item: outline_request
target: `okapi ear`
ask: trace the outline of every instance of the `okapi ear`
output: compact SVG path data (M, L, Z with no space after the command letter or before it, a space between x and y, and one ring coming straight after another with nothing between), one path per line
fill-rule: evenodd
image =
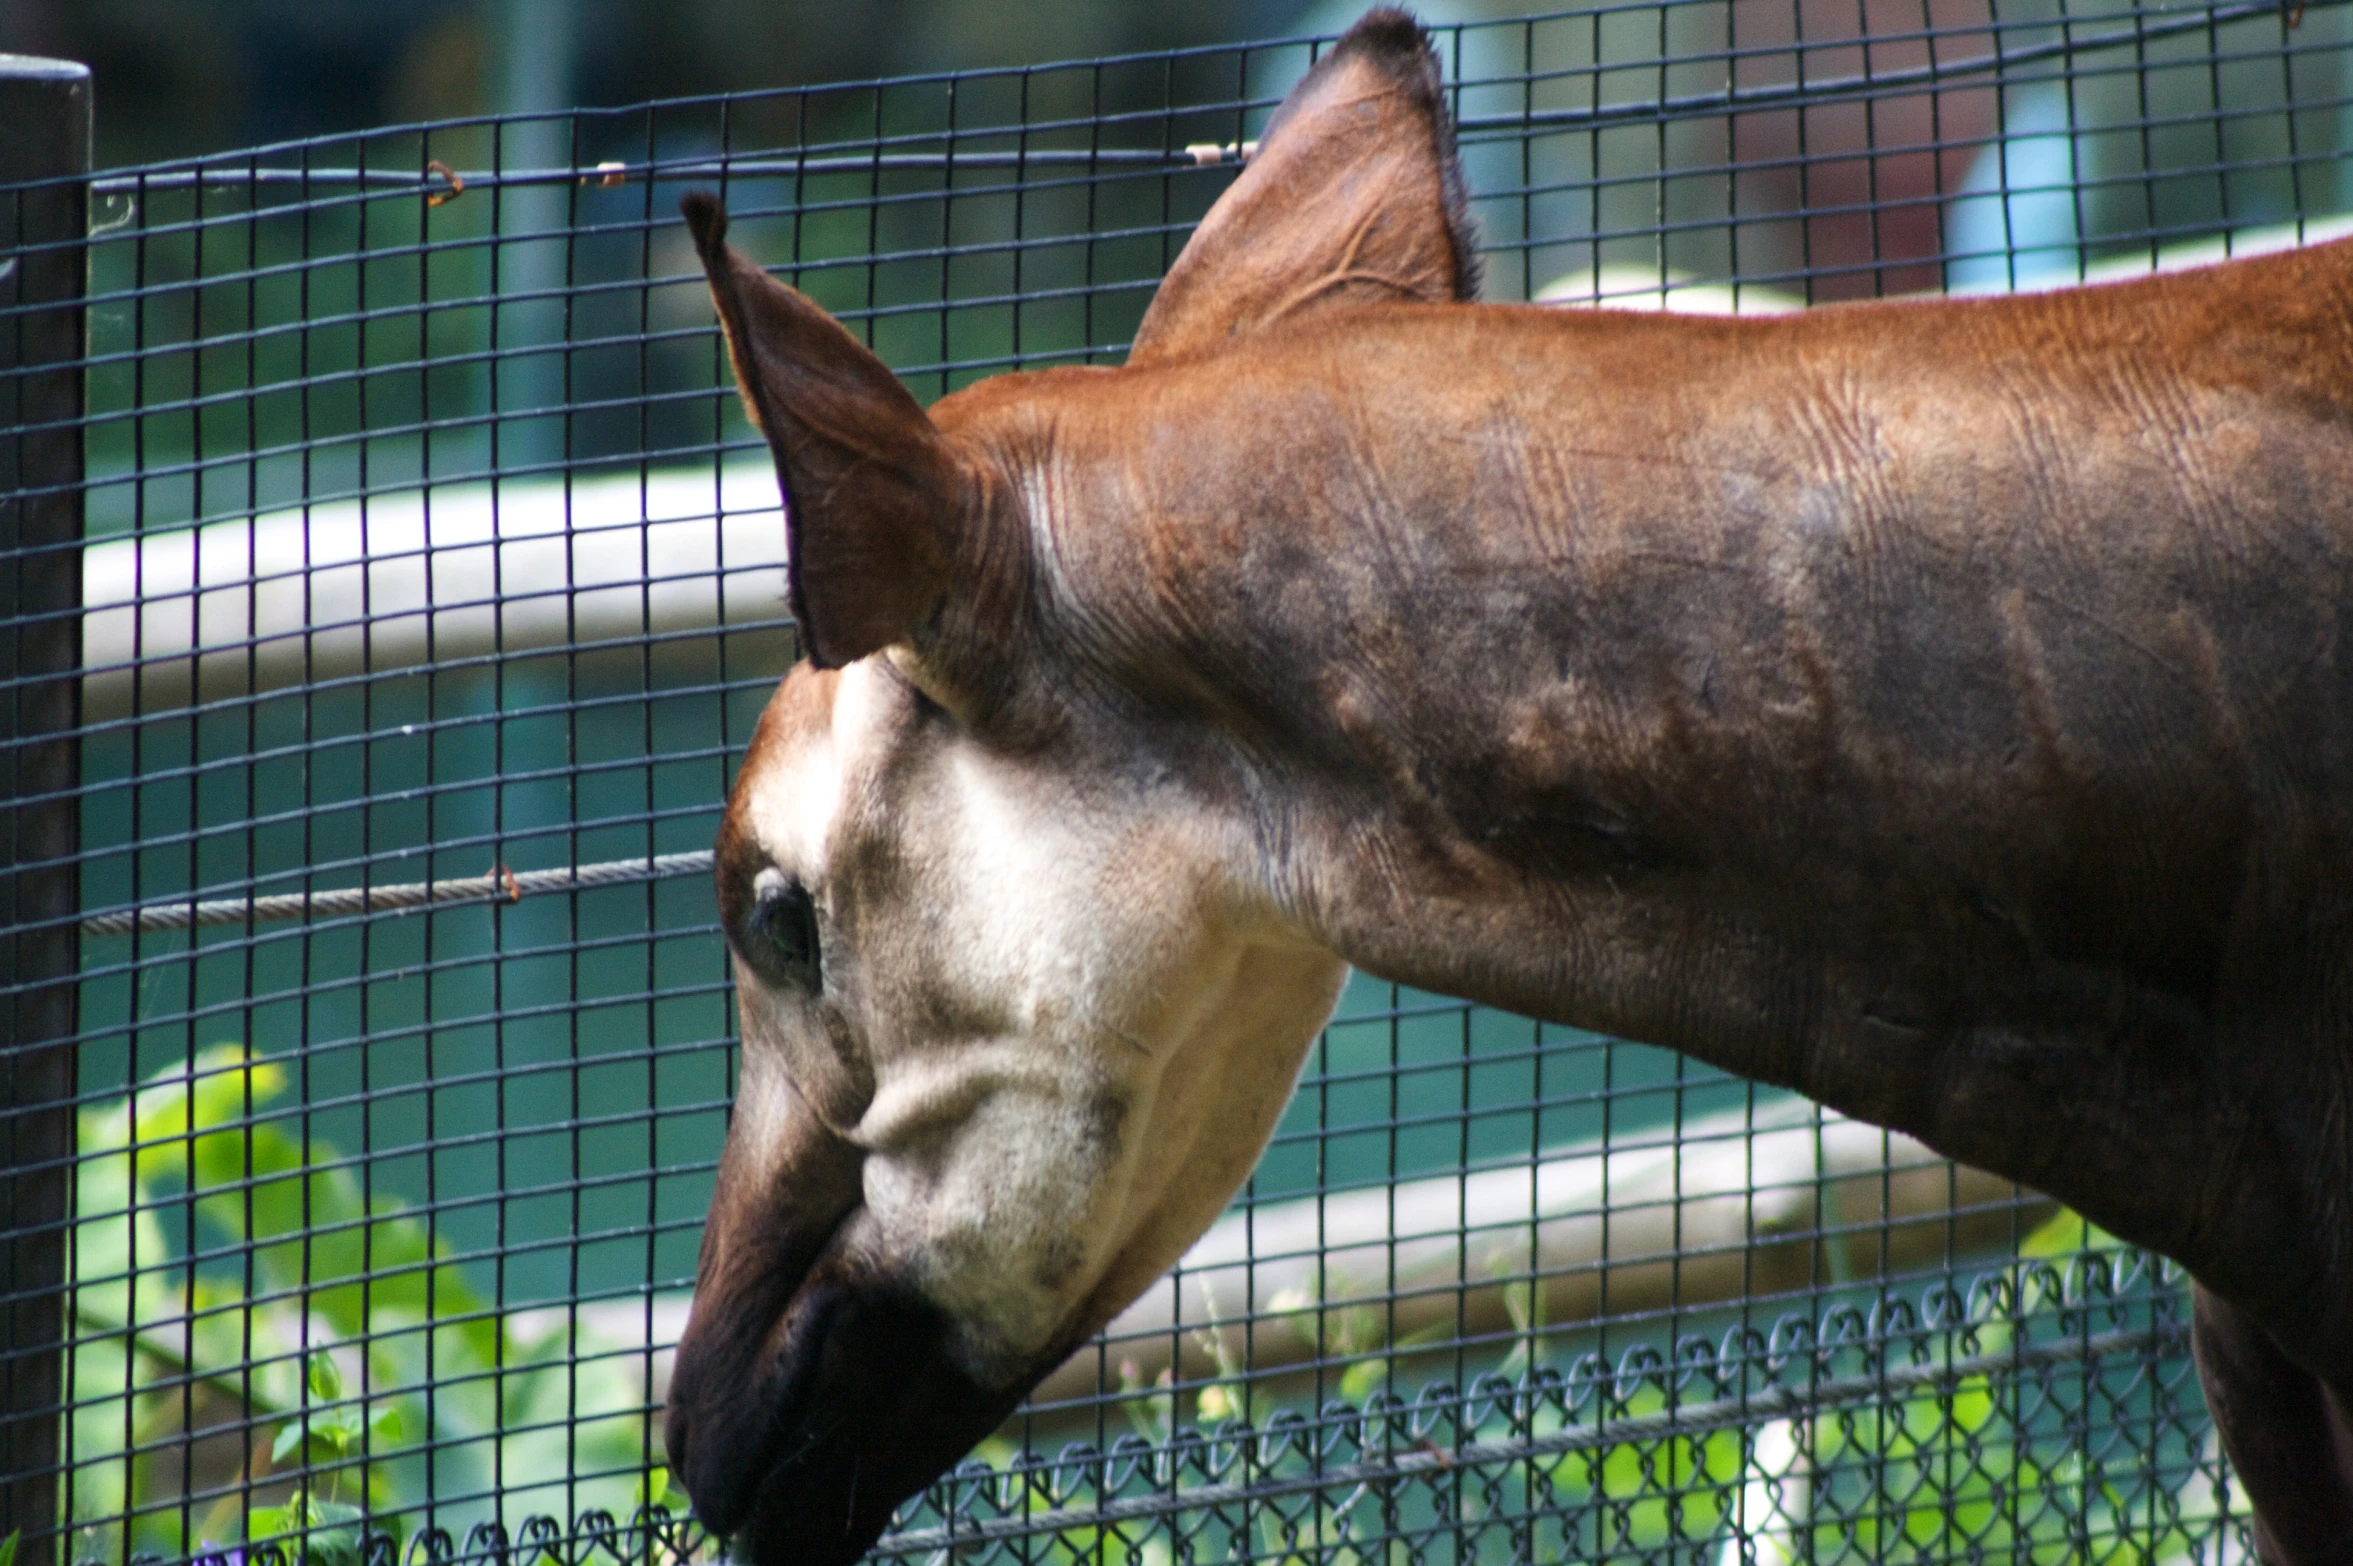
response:
M1212 207L1163 281L1138 330L1129 364L1168 359L1329 303L1387 297L1431 301L1471 299L1478 290L1478 258L1437 59L1412 15L1386 7L1365 14L1278 107L1240 177Z
M935 612L949 591L957 527L968 511L968 492L960 467L924 410L879 359L820 307L724 243L728 218L715 196L695 191L681 201L721 317L744 406L775 456L786 521L790 606L809 656L818 667L838 667L904 639Z

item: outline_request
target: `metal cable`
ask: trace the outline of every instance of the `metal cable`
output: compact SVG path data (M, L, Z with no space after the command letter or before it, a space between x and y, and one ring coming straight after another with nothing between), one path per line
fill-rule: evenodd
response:
M517 873L503 866L483 876L304 893L149 904L83 919L81 928L84 935L111 935L295 919L323 918L425 907L522 900L525 896L707 873L715 863L712 851L697 851Z

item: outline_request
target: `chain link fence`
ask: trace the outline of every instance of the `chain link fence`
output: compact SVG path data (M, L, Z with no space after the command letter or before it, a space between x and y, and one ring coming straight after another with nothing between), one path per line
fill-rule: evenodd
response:
M0 115L28 159L1 189L0 363L7 813L0 1525L22 1561L401 1562L715 1558L663 1466L658 1416L733 1082L729 981L706 872L720 802L758 709L793 656L773 471L735 402L678 194L722 190L737 241L851 324L926 398L1009 368L1118 361L1158 278L1319 44L1308 40L384 130L92 174L86 77L18 61ZM1211 1559L1325 1563L2248 1560L2187 1355L2184 1279L2026 1193L1815 1107L1654 1050L1355 978L1255 1178L1192 1255L897 1522L880 1557L1153 1566ZM2324 238L2353 213L2347 7L2006 0L1646 1L1508 21L1437 17L1494 297L1751 313L1899 292L2047 287Z

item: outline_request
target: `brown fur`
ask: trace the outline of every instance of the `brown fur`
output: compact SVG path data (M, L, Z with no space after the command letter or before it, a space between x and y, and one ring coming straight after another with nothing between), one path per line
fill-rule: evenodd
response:
M813 663L833 668L881 649L931 613L948 590L954 545L941 526L963 504L963 475L936 441L922 438L922 411L896 379L838 324L795 291L762 286L766 276L723 244L728 220L714 198L695 192L681 202L700 253L714 271L714 294L726 321L744 406L774 447L792 560L792 607ZM807 530L801 518L824 511L858 515L863 525L853 530Z
M2109 1229L2183 1260L2202 1283L2201 1370L2279 1566L2340 1560L2303 1519L2353 1514L2353 1230L2346 1098L2353 1034L2353 246L2331 246L2124 285L2016 299L1860 306L1752 322L1471 306L1434 79L1378 19L1302 87L1277 134L1174 271L1130 368L1002 377L919 412L887 403L851 442L878 470L939 471L937 605L856 539L919 534L896 504L796 498L795 569L816 624L865 625L929 713L923 755L963 751L1117 821L1144 809L1203 824L1168 861L1170 886L1215 885L1235 917L1388 978L1663 1045L1802 1092L2063 1199ZM870 355L805 327L806 302L715 251L714 288L784 465L803 382L870 385ZM1158 1230L1064 1316L1058 1349L1108 1319L1169 1246ZM1228 1086L1233 1114L1268 1122L1262 1077ZM727 841L766 842L742 822L763 800L748 768ZM1268 1051L1303 1048L1292 1012L1276 1014ZM850 364L793 369L798 351Z
M2320 1004L2337 943L2308 937L2343 908L2353 735L2335 639L2353 571L2352 248L2329 248L2128 287L1965 306L1858 308L1760 324L1435 307L1372 309L1149 376L1008 383L937 416L956 441L1028 462L1050 426L1059 510L1034 614L1098 685L1151 712L1170 749L1230 753L1299 918L1360 966L1456 994L1670 1044L1821 1097L2072 1199L2128 1234L2220 1266L2237 1224L2133 1173L2161 1133L2212 1141L2251 1093L2335 1103L2337 1052L2212 1036L2237 1008ZM2243 1202L2325 1204L2329 1191L2251 1181ZM2247 1054L2287 1050L2296 1080L2258 1088ZM2082 1048L2087 1033L2147 1037L2133 1059ZM2018 1102L2015 1074L2051 1072L2043 1103ZM2328 1328L2341 1369L2353 1372L2353 1320ZM2254 1138L2215 1153L2260 1162L2279 1151ZM1217 460L1169 462L1177 432ZM2115 1106L2085 1124L2094 1088Z
M1437 61L1421 44L1418 26L1401 11L1371 11L1302 81L1267 125L1259 154L1197 229L1155 294L1129 354L1131 368L1213 349L1232 338L1343 302L1471 299L1478 291L1479 263Z

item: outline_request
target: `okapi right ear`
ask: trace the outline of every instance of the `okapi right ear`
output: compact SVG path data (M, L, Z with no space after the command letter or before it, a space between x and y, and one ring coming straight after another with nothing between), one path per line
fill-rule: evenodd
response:
M1384 298L1437 301L1475 298L1478 288L1478 258L1437 59L1412 15L1386 7L1368 12L1300 82L1273 115L1241 175L1209 211L1162 282L1140 326L1128 360L1131 366L1174 357L1328 304Z
M821 308L724 243L728 218L715 196L695 191L681 201L721 317L744 406L769 441L776 462L786 521L790 606L813 664L835 668L907 638L933 615L949 592L957 529L970 507L965 479L939 431L886 365Z

